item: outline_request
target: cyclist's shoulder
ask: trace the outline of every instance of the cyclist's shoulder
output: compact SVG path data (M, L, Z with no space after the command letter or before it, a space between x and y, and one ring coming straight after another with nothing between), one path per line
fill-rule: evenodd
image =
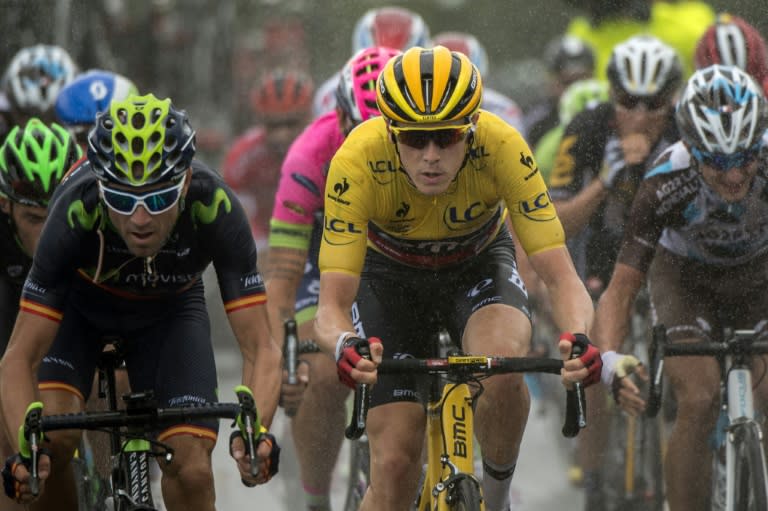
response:
M644 176L644 180L653 180L654 183L661 183L674 178L682 174L687 174L692 170L693 162L692 156L682 141L678 141L668 147L650 164L649 169Z

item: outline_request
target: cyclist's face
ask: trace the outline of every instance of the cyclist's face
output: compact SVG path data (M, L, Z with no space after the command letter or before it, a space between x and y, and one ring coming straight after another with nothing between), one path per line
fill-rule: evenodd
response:
M17 203L12 203L6 199L0 199L0 209L11 217L19 240L25 253L31 257L33 256L37 246L44 223L48 215L48 210L44 207L30 206Z
M155 255L165 244L174 226L180 211L181 200L168 210L154 215L150 214L143 205L139 205L133 213L129 215L119 213L105 206L110 220L132 254L138 257L147 257ZM139 195L163 188L168 188L167 183L139 188L122 187L111 185L115 190L124 190ZM185 185L182 191L182 199L186 195L191 177L191 171L188 171Z
M417 128L425 125L414 125L400 124L398 128L406 128L398 134L392 131L398 150L403 168L418 191L426 195L438 195L446 191L460 170L467 152L468 124L459 122L437 124L428 126L429 130L408 130L407 128Z
M286 154L290 145L303 129L306 123L304 117L297 119L289 119L281 121L275 120L265 122L266 132L266 141L270 150L280 155Z
M749 190L759 167L759 159L755 159L740 167L734 167L727 170L720 170L704 163L699 163L699 168L705 182L724 200L728 202L737 202L741 200L745 197Z

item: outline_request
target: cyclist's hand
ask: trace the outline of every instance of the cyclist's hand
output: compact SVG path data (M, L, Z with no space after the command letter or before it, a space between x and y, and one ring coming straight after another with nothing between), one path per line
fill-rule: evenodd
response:
M2 472L5 494L18 503L27 504L35 500L38 496L33 496L29 484L29 476L30 478L29 466L30 460L22 457L19 453L7 458ZM39 492L42 493L44 486L44 482L49 476L51 467L50 458L47 453L41 453L39 458L38 471L39 482L40 482Z
M573 334L566 332L561 334L558 346L561 356L564 361L564 367L561 373L563 382L566 387L570 387L573 383L580 382L586 387L595 383L600 380L602 368L602 362L599 351L589 340L585 334ZM574 344L581 348L582 354L577 358L571 359L571 354Z
M284 410L285 414L289 417L293 417L296 413L301 402L302 402L305 391L309 381L309 365L305 360L300 360L296 368L297 384L288 384L288 374L286 370L283 371L283 377L279 404Z
M638 386L638 382L647 382L649 377L646 369L637 358L631 355L623 355L610 351L603 354L603 367L602 382L611 387L614 399L624 411L634 416L644 413L646 403Z
M367 339L363 339L356 337L349 337L338 345L336 351L337 372L341 382L353 389L357 383L366 383L371 384L376 383L377 377L376 367L381 360L383 352L383 346L380 339L376 337L371 337ZM362 354L370 353L371 360L364 358Z
M606 142L604 157L601 169L598 177L607 190L612 190L621 172L626 166L625 158L622 147L622 141L616 137L612 137Z
M651 149L651 145L650 141L645 133L633 133L626 136L621 139L621 145L626 165L636 165L643 164L648 157Z
M268 482L278 471L280 453L281 449L277 443L275 437L269 433L262 433L259 437L257 443L257 455L259 459L259 473L256 477L251 475L251 469L250 456L246 455L245 443L243 438L239 431L234 431L230 438L230 452L232 457L236 460L242 483L246 486L251 487Z

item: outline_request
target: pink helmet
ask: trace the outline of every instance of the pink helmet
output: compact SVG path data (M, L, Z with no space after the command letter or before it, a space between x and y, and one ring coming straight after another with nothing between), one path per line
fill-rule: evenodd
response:
M337 104L350 118L356 124L364 121L371 117L380 115L376 102L376 81L379 74L389 59L400 54L400 50L384 47L372 47L361 50L352 57L341 70L339 81L336 91L336 98Z

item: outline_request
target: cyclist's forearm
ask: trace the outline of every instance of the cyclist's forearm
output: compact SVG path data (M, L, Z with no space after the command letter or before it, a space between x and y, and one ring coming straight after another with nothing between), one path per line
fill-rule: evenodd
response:
M360 277L338 272L326 272L321 275L320 296L315 322L315 329L316 341L324 352L335 355L336 346L341 334L355 331L350 312L357 294Z
M629 323L635 298L643 282L644 276L640 271L623 264L617 264L614 274L608 287L599 300L594 324L591 336L601 351L617 351L629 332Z
M558 200L554 202L558 215L565 231L567 237L573 237L583 230L588 224L598 206L606 196L607 192L605 187L599 179L596 179L570 199L562 200Z
M278 405L282 373L280 352L275 345L274 348L260 347L256 354L256 358L252 371L246 372L244 363L243 378L243 384L247 385L252 390L259 414L265 427L270 427Z
M34 384L34 369L28 362L16 355L13 351L8 350L0 363L0 403L2 403L2 413L4 425L4 430L15 452L18 452L18 433L19 427L24 421L27 407L34 401L38 399Z
M267 266L265 272L267 295L268 299L267 304L270 327L273 337L281 347L283 342L283 324L285 320L294 317L296 296L297 291L302 279L308 251L295 249L278 247L270 249Z

